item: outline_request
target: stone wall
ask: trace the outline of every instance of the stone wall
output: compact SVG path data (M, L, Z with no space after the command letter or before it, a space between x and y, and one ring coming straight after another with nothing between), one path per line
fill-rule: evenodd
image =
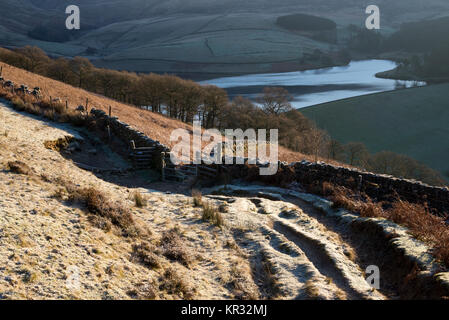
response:
M449 189L447 188L430 186L418 181L396 178L388 175L376 174L355 169L335 166L323 163L314 163L305 161L289 164L278 162L281 169L289 168L289 170L283 170L283 179L294 181L304 185L320 184L324 182L328 182L349 188L357 192L360 191L365 193L375 199L381 200L390 199L396 195L404 199L417 203L427 203L429 207L435 209L439 212L445 212L449 213ZM154 159L160 159L161 152L169 153L170 149L157 141L151 139L141 132L132 128L127 124L119 120L115 117L109 117L104 111L100 110L92 109L91 114L100 128L107 130L107 125L110 124L110 129L112 134L128 144L132 139L135 143L136 147L154 147L153 155ZM247 178L248 173L248 168L244 165L222 165L222 167L226 167L228 172L231 168L235 177ZM218 172L222 172L219 165L212 165ZM153 161L153 166L159 170L157 161ZM265 181L270 181L269 179L259 179ZM286 174L290 176L285 177Z
M433 208L440 212L449 212L449 188L445 187L438 187L430 186L419 181L397 178L388 175L376 174L355 169L334 166L322 163L312 163L303 161L293 164L295 175L295 180L301 183L310 184L317 181L322 182L326 181L358 191L362 191L371 197L379 200L388 199L396 195L411 202L420 203L427 203L431 209Z
M170 150L168 147L162 144L158 141L153 140L145 135L145 134L133 128L129 125L121 121L116 117L109 117L103 110L92 109L90 112L91 116L96 120L96 124L99 129L107 131L107 127L109 124L111 134L120 139L128 145L130 145L130 141L134 141L136 147L154 147L153 154L154 158L159 158L162 151L163 152L169 152Z

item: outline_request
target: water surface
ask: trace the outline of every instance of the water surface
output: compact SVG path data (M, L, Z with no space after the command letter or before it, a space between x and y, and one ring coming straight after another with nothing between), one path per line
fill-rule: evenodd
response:
M203 84L212 84L222 88L226 89L230 97L243 96L253 100L262 92L264 87L271 86L281 86L287 89L291 94L293 99L291 102L293 107L300 108L341 99L368 94L393 90L405 87L420 86L424 86L426 82L404 81L376 78L375 73L386 71L393 69L398 65L395 62L387 60L364 60L362 61L352 61L348 66L327 68L298 72L274 73L245 75L232 77L226 77L208 80L199 82Z

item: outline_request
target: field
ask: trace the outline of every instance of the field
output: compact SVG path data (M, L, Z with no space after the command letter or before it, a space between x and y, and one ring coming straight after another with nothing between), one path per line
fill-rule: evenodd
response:
M304 0L283 0L275 3L265 0L261 0L245 3L236 0L218 1L193 0L188 2L149 0L115 1L78 1L82 15L82 26L80 32L70 41L62 42L44 34L64 34L65 7L71 1L49 0L45 1L25 0L4 0L0 5L0 46L17 47L29 44L39 46L51 55L74 56L78 55L87 56L98 66L144 72L172 72L180 74L204 74L217 75L291 71L317 67L312 61L300 62L304 55L318 49L326 53L339 50L339 46L320 41L285 29L275 23L278 18L287 14L310 14L335 21L339 38L345 38L346 27L350 24L362 26L366 17L364 10L370 1L359 1L356 6L352 0L338 1L323 0L311 2ZM447 1L443 0L427 1L424 7L420 0L396 2L379 0L378 5L382 7L382 32L387 33L397 30L401 23L440 16L449 9ZM43 36L46 41L33 39L33 34Z
M449 179L449 107L449 97L447 93L449 89L449 84L440 84L419 88L415 88L351 98L301 109L304 115L316 121L318 126L328 131L332 137L344 143L355 141L363 142L372 153L386 150L410 156L441 172L445 177Z

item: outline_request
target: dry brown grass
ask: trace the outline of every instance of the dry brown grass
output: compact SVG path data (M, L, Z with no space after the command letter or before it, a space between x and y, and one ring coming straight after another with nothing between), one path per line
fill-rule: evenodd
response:
M122 203L118 201L112 202L106 194L92 187L86 188L78 187L72 183L60 178L54 179L54 183L60 186L54 194L55 198L79 203L85 207L90 214L89 221L95 226L106 231L110 230L113 225L121 231L123 236L128 237L139 237L146 238L151 234L150 230L142 227L136 223L130 210Z
M52 141L46 141L44 142L44 146L48 149L56 151L60 151L67 148L69 144L73 141L73 138L71 137L63 137L65 138L60 138L56 140Z
M106 195L91 186L90 188L84 188L74 191L71 195L72 199L83 203L91 214L97 215L108 220L114 225L120 228L126 236L135 236L139 234L138 228L135 226L133 217L131 211L122 204L116 202L114 203L108 200Z
M6 166L7 170L9 170L13 173L26 175L30 175L34 172L33 171L26 163L19 161L9 161Z
M192 264L193 260L192 256L189 252L181 238L181 237L177 229L171 229L163 234L160 244L164 256L169 259L173 261L177 261L186 267L188 267Z
M412 235L416 238L425 242L431 246L433 255L447 267L449 267L449 227L446 222L447 218L438 216L432 213L426 205L412 203L402 200L398 196L394 202L388 204L376 202L371 199L366 195L354 196L353 192L343 187L339 187L328 184L326 187L327 192L330 193L330 198L333 202L334 207L344 208L350 211L359 213L362 217L381 217L407 227Z
M86 97L89 101L88 106L89 110L93 107L108 112L110 105L112 108L112 115L117 116L120 120L129 124L138 130L144 133L151 138L171 147L174 143L169 140L171 132L176 129L182 128L192 132L192 125L149 111L140 109L87 91L73 86L14 67L0 61L0 64L3 68L3 78L14 81L17 84L26 84L30 89L37 86L41 88L43 99L49 103L51 97L59 97L63 102L68 101L69 107L67 114L72 114L70 122L74 123L76 119L82 124L84 120L78 113L73 112L77 106L86 104ZM304 159L310 161L315 161L314 157L299 153L280 146L279 149L279 160L289 162L299 161ZM53 103L55 112L60 109L65 108L65 104ZM317 160L343 165L331 160L320 158ZM7 92L5 98L9 100L14 96ZM47 115L51 118L51 113ZM28 99L35 99L31 97Z
M318 299L319 297L319 291L317 287L314 283L313 279L309 279L305 284L304 286L304 290L309 298L312 299Z
M263 274L263 278L264 286L268 289L269 297L270 298L274 298L278 296L280 292L279 287L279 280L276 274L276 269L272 262L268 257L266 252L262 250L261 255L261 265Z
M145 207L147 204L147 200L140 192L136 191L131 194L131 197L134 202L136 207L141 208Z
M260 295L258 290L253 286L251 272L250 268L244 264L242 260L238 260L233 263L230 272L230 278L228 284L232 289L234 295L236 299L243 300L255 300L260 299Z
M202 200L202 195L201 191L197 190L198 189L194 189L192 190L192 194L193 202L194 206L199 207L203 205Z
M0 86L0 96L11 101L13 108L19 111L23 111L35 115L41 116L52 121L64 122L68 122L76 126L85 126L88 122L89 119L84 115L73 109L66 109L64 105L56 104L45 98L38 101L32 96L19 93L12 93L8 90Z
M159 288L161 290L165 290L168 294L177 295L183 299L191 299L194 297L195 289L182 277L179 274L175 269L169 267L165 272L161 281L162 282Z
M213 224L221 228L224 224L224 220L221 214L217 208L209 203L205 202L207 203L203 203L203 210L202 217L203 221L209 221Z
M141 242L143 243L133 245L133 251L131 260L140 262L147 267L151 269L156 269L161 267L161 263L159 255L160 251L155 246L150 243L146 242Z

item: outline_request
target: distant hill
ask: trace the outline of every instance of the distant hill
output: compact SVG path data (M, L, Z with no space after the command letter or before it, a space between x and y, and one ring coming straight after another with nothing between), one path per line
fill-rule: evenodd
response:
M286 29L297 31L321 31L336 30L337 24L332 20L310 15L302 14L293 14L279 17L276 22L277 24Z
M335 21L338 31L351 24L362 26L366 16L363 9L372 2L365 0L358 1L350 0L317 0L312 2L308 0L259 0L244 2L237 0L191 0L187 1L171 0L38 0L1 0L0 5L0 46L19 47L26 45L37 45L52 55L74 56L79 55L89 56L99 66L145 72L152 71L158 72L227 74L286 71L300 68L298 61L317 49L325 53L334 49L329 44L327 38L305 36L275 24L278 18L295 13ZM420 0L379 0L377 4L382 8L382 26L387 30L398 30L401 23L425 19L435 19L449 11L449 3L445 0L431 0L424 2ZM81 31L68 32L64 29L65 7L70 4L79 5L81 12Z
M399 30L386 40L385 49L390 50L405 50L415 52L427 52L438 47L442 43L447 43L449 40L449 17L445 17L438 19L407 23L403 24Z
M449 83L424 87L407 89L352 98L300 109L304 115L316 121L318 126L328 131L332 137L344 143L352 141L359 141L364 143L371 152L379 152L385 150L407 155L437 170L449 179L449 126L449 97L447 93L449 89Z

